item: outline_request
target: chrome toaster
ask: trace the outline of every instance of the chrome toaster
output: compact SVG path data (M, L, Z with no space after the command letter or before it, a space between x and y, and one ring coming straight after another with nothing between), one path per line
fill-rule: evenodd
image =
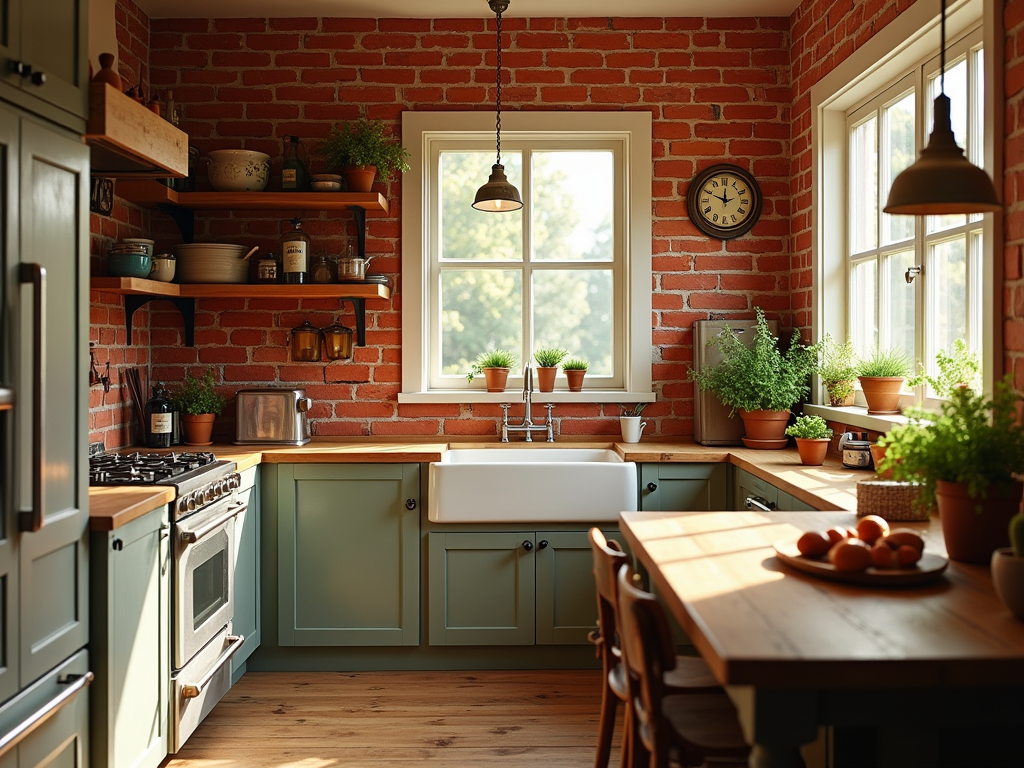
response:
M305 395L305 390L301 389L269 388L239 389L236 394L236 444L270 443L292 445L302 445L310 441L308 411L312 403Z

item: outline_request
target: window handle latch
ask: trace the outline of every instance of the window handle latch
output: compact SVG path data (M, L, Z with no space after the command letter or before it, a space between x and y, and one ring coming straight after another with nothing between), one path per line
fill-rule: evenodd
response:
M905 273L905 279L908 284L912 284L914 280L917 276L923 272L923 265L915 265L908 268Z

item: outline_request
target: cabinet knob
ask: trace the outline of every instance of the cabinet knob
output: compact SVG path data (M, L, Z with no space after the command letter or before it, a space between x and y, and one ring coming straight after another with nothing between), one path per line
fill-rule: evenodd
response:
M417 508L417 503L415 499L410 498L406 500L405 504L406 510L413 510Z
M529 540L525 540L522 545L525 550L527 551L531 551L534 547L533 542Z
M652 482L649 482L646 487L649 492L652 493L656 491L658 487L656 483Z
M538 544L538 548L540 549L544 549L548 547L549 543L547 540L542 539Z
M31 66L23 62L11 60L8 63L8 68L12 73L17 74L24 78L30 76L32 72Z
M123 542L120 538L115 538L112 542L112 549L115 551L122 551L123 547Z
M46 75L42 72L37 71L31 73L30 77L30 81L33 85L38 86L43 86L46 82Z

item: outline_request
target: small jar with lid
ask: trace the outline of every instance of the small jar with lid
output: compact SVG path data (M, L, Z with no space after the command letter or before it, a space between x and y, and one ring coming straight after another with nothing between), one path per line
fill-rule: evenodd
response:
M335 324L323 329L324 342L326 357L330 360L350 359L352 355L353 337L352 329L339 324Z
M303 324L291 330L291 357L294 362L315 362L320 361L323 338L323 332L318 328L312 325L307 319Z
M258 284L277 284L281 282L281 263L279 257L272 252L267 252L254 257L251 272L251 282Z
M332 258L325 254L321 253L313 259L310 271L313 284L328 284L337 282L337 264Z

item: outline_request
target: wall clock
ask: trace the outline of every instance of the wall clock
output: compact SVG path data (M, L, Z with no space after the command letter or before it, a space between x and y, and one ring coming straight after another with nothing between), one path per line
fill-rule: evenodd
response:
M709 167L697 174L691 183L687 195L687 209L690 220L705 234L723 240L736 238L748 232L758 220L761 214L763 198L762 193L753 175L741 167L730 164L718 164Z

